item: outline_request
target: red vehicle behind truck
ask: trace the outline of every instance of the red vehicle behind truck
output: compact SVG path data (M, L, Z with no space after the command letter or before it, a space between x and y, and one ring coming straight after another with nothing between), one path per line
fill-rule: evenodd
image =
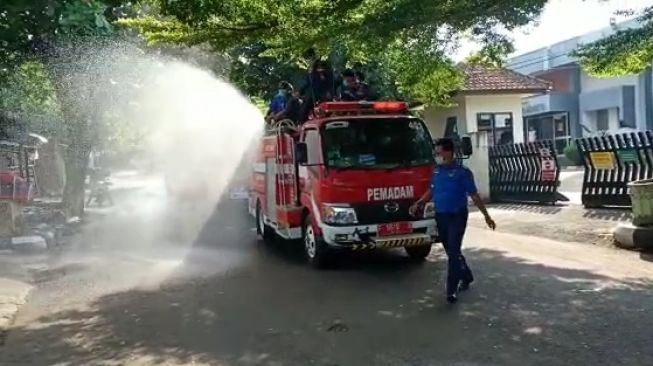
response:
M404 248L408 255L416 259L423 259L430 253L432 244L438 241L433 206L428 204L417 217L409 215L409 208L429 187L434 162L433 141L424 122L410 114L406 102L326 102L316 107L314 116L297 129L280 127L262 138L254 165L249 198L249 211L256 219L258 233L265 239L302 240L309 263L318 268L324 265L340 250L364 250L376 248Z

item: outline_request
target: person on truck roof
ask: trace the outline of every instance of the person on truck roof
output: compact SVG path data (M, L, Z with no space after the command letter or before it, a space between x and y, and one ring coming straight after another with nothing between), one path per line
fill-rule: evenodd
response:
M342 84L340 87L340 92L339 99L343 101L359 101L370 100L370 96L369 87L366 83L362 82L356 77L356 73L352 69L347 69L342 72Z
M300 89L299 93L303 101L302 112L300 118L302 122L307 120L314 106L322 102L334 100L334 80L333 73L328 63L321 60L316 60L312 66L307 76L304 84Z
M411 214L415 215L424 204L430 200L434 203L436 221L438 232L448 258L448 271L446 289L446 298L449 303L456 303L458 291L467 290L474 279L472 273L461 250L462 243L468 219L468 195L484 216L487 226L494 231L496 225L488 213L478 193L472 172L454 157L454 141L445 137L436 142L436 165L432 175L430 188L425 193L410 209Z
M287 99L283 110L273 116L274 120L279 121L286 119L291 121L296 124L300 123L299 119L301 111L301 102L298 93L292 89Z
M277 114L283 111L285 107L287 101L293 89L292 85L285 81L279 83L277 92L270 102L269 108L266 114L266 120L270 120Z

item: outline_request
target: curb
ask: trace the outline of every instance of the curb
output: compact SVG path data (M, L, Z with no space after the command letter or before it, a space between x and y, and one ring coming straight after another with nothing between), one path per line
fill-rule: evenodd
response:
M629 249L653 249L653 227L643 227L635 226L630 223L621 223L613 231L613 236L617 245L622 248Z
M0 289L2 289L0 296L0 345L4 344L6 334L13 322L17 312L22 305L24 305L29 294L33 288L33 286L24 282L4 278L0 278Z

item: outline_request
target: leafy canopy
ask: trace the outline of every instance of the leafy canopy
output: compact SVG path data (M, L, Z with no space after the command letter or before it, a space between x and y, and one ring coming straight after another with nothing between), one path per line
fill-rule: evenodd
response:
M581 46L575 53L584 69L591 75L599 77L608 77L640 73L650 66L653 59L653 5L641 11L637 19L641 22L641 27L622 29L611 35L595 42Z
M226 52L258 45L263 49L261 56L270 56L288 63L296 63L306 48L314 47L320 55L331 55L337 50L344 50L350 62L359 61L381 67L389 83L407 97L427 102L437 103L460 85L457 73L448 56L460 34L469 34L483 42L492 43L506 38L496 36L499 30L509 30L528 23L541 12L546 0L361 0L280 0L272 2L265 0L152 0L160 15L131 18L120 22L139 30L149 43L170 43L192 45L207 43L216 51Z

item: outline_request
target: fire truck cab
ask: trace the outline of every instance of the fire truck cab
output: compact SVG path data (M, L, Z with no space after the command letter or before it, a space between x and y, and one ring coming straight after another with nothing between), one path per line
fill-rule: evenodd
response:
M347 250L355 251L379 248L404 248L408 255L416 259L423 259L430 253L432 244L438 241L433 206L429 204L416 216L410 215L409 208L429 187L434 162L433 140L424 122L410 114L406 102L325 102L315 108L314 116L298 128L280 126L262 138L253 168L249 199L249 211L256 219L258 233L266 241L277 239L302 240L308 262L315 267L324 266L338 251Z

